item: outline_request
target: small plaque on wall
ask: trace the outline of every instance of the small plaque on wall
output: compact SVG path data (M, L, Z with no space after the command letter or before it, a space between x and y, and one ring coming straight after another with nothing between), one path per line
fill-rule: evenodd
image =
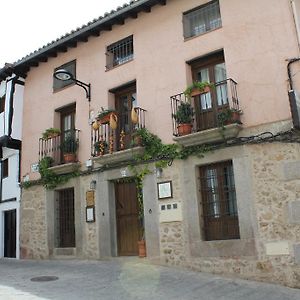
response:
M166 181L168 182L161 182L157 184L158 188L158 199L164 199L171 198L173 197L172 192L172 182L170 181Z
M86 206L94 206L95 204L95 192L93 191L87 191L86 194Z
M87 206L86 209L86 222L95 222L95 207L93 206Z

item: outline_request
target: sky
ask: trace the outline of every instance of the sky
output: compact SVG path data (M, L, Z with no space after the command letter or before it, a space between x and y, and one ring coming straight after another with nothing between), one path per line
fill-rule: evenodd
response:
M12 63L20 59L48 43L60 37L66 33L79 27L111 10L123 5L125 3L129 3L129 0L86 0L82 1L74 0L17 0L13 1L1 1L0 7L1 17L0 50L0 70L6 62Z

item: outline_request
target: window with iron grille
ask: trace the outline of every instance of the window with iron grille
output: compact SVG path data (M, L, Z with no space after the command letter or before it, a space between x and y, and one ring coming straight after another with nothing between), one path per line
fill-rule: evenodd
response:
M206 241L214 240L240 239L237 205L233 169L232 162L230 161L225 162L207 165L200 168L200 179L203 214L204 236Z
M213 30L222 26L221 17L220 12L219 1L213 1L185 13L183 15L184 37L187 38L203 34L204 33Z
M76 60L74 60L67 63L56 68L55 68L54 72L60 69L64 69L72 74L75 79L76 77ZM75 82L71 80L67 80L65 81L59 80L54 77L53 78L53 91L56 91L62 88L70 85L74 83Z
M134 52L133 51L133 36L128 37L108 46L106 54L107 58L106 69L108 70L118 65L120 65L124 63L133 59Z

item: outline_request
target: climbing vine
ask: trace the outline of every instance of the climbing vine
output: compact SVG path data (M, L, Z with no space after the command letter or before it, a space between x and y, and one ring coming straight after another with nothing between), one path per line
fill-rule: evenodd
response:
M50 190L55 188L59 185L63 184L70 180L72 178L79 176L80 173L77 171L71 173L60 175L57 174L50 169L51 166L53 162L53 158L47 156L40 160L38 167L39 167L39 172L41 176L41 179L37 181L29 182L24 182L22 186L26 189L35 184L42 184L46 189L50 189Z

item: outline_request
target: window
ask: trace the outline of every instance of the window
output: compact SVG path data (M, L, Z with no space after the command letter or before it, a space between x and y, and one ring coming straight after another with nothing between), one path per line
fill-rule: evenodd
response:
M76 78L76 60L74 60L72 61L67 63L56 68L55 68L54 72L60 69L64 69L68 71ZM66 86L68 86L74 83L72 80L69 80L65 81L59 80L54 77L53 78L53 90L56 91Z
M224 51L212 54L197 60L191 63L193 81L211 82L215 83L215 88L210 91L209 93L203 94L194 98L195 104L196 119L197 131L205 130L210 128L214 128L218 126L218 116L219 112L229 107L226 67L224 60Z
M221 18L220 14L219 1L213 1L185 13L183 15L184 37L187 38L203 34L204 33L215 29L221 27Z
M128 37L108 46L106 54L107 58L107 62L106 69L108 70L114 67L115 66L120 65L124 63L133 59L133 36Z
M1 97L0 98L0 113L4 112L5 110L5 95Z
M3 80L0 84L0 113L4 112L5 110L5 106L6 90L6 82L4 81Z
M8 159L6 159L2 161L2 173L3 171L2 175L4 179L5 178L8 177L9 169L8 163Z
M203 213L204 235L206 241L213 240L240 239L239 230L238 213L237 208L235 186L232 162L230 161L225 162L208 165L200 167L200 179Z

